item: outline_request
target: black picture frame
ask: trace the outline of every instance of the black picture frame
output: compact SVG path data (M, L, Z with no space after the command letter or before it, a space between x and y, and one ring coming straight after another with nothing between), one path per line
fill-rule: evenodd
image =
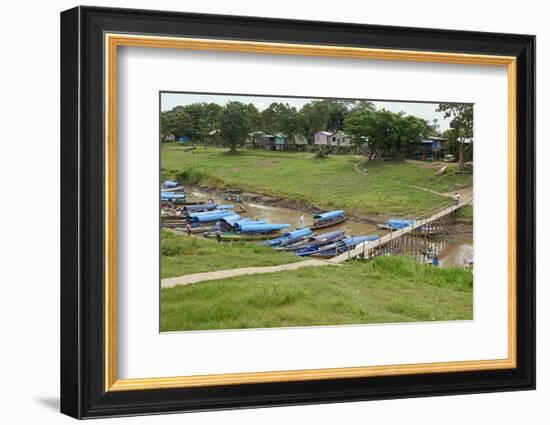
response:
M61 336L61 413L80 418L305 404L535 389L535 37L530 35L474 32L246 17L90 7L77 7L61 13ZM517 59L517 367L513 369L289 382L133 391L106 392L104 382L104 312L104 200L105 154L102 142L104 134L104 48L103 37L105 32L110 32L307 44L513 56Z

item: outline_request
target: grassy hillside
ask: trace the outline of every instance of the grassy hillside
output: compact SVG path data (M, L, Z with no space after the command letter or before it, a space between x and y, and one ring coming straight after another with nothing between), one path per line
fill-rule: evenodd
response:
M173 277L202 272L258 266L271 266L299 261L302 259L294 254L283 252L274 252L271 248L260 246L253 242L226 242L218 243L217 241L202 239L165 230L161 231L161 278Z
M228 155L225 149L199 147L191 152L174 145L167 145L162 149L162 169L166 177L177 178L184 183L193 184L199 183L214 187L231 187L283 198L317 208L341 208L353 213L371 217L397 216L402 217L416 216L432 208L443 207L452 203L451 199L428 191L423 188L438 192L446 192L472 185L471 175L459 175L452 172L456 165L452 164L448 173L440 177L435 174L441 164L418 163L406 161L365 162L364 158L356 156L331 156L326 159L315 159L313 154L292 152L280 152L243 150L237 155Z
M311 267L298 270L232 278L164 289L161 292L161 331L256 328L404 322L420 321L467 320L472 319L472 273L458 268L442 269L419 264L406 257L381 257L368 262L352 261L339 267Z

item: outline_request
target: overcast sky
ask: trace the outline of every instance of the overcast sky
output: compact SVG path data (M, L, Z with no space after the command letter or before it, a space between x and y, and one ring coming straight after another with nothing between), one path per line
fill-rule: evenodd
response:
M179 93L162 93L161 98L161 107L162 111L170 110L176 106L181 105L186 105L199 102L216 103L223 105L230 101L237 100L244 103L253 103L259 111L264 110L273 102L278 102L287 103L299 109L305 104L316 99L306 98L299 98L256 96L232 95L193 94ZM435 111L439 103L409 102L387 101L373 101L377 109L385 108L393 112L398 112L402 111L409 115L413 115L431 122L434 118L438 120L440 130L444 131L449 128L450 119L445 119L442 113Z

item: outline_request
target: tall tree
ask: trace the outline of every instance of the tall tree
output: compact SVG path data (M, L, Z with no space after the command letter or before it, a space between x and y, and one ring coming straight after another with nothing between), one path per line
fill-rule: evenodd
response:
M421 141L422 137L427 136L430 130L425 121L414 116L407 115L403 112L398 113L394 113L385 109L377 110L372 110L369 108L363 108L355 111L350 114L346 121L345 131L352 136L352 140L357 144L363 144L367 138L371 153L371 158L377 156L381 157L380 150L390 151L396 153L398 157L403 157L404 153L410 142L416 142Z
M215 103L195 103L183 106L181 105L175 107L169 111L162 112L161 117L161 134L165 135L174 134L177 138L182 137L189 137L195 141L204 141L205 136L210 132L218 128L219 118L222 108L221 106Z
M458 149L458 136L455 128L450 128L443 132L443 138L444 136L447 140L447 147L448 153L453 154L455 154Z
M191 126L190 130L192 139L202 143L207 135L212 131L217 129L220 115L222 108L221 106L215 103L208 103L202 102L200 103L195 103L185 106L185 110L191 118Z
M250 122L248 113L249 111L247 105L237 101L233 101L226 104L221 114L220 123L220 136L223 144L230 147L230 153L235 154L237 153L237 148L245 142L250 131Z
M350 101L348 105L349 108L351 113L356 112L362 110L373 111L376 109L374 103L370 101L366 100L359 100L355 101Z
M249 123L251 130L256 131L260 130L262 125L261 120L261 115L260 113L254 104L250 103L246 106L247 115Z
M430 125L424 120L412 115L405 115L403 112L397 115L396 124L398 128L397 141L397 151L399 157L403 157L405 148L408 148L410 143L418 143L425 137L429 136L432 132Z
M326 99L328 100L317 100L309 102L300 108L299 119L299 123L300 133L304 136L312 143L316 132L323 130L330 131L340 131L344 129L345 125L345 119L349 116L351 108L356 107L357 101ZM370 102L364 102L363 105L365 107L369 105L374 108Z
M365 143L365 138L368 139L368 144L371 151L371 159L376 156L382 157L379 150L388 149L396 143L395 114L384 109L377 111L372 111L364 109L352 113L346 120L346 124L345 131L352 136L353 143L360 144Z
M162 111L161 114L160 131L162 136L168 136L173 133L171 133L170 112L168 111Z
M184 137L191 137L192 133L192 118L186 110L184 106L177 106L169 111L162 112L161 117L161 134L165 135L172 134L177 138Z
M284 133L287 137L291 137L300 133L300 123L298 113L295 107L293 107L288 104L278 102L274 102L269 107L262 111L261 118L263 129L271 133Z
M327 126L327 129L334 131L342 131L344 128L346 119L349 114L348 101L334 100L326 100L322 102L324 102L327 106L329 114Z
M428 128L429 128L431 133L434 135L440 136L442 135L439 128L439 121L437 118L433 118L431 122L426 121L428 120L423 120Z
M458 143L459 153L459 170L463 172L465 168L464 163L465 141L473 137L473 105L468 104L441 103L436 110L438 112L443 112L445 118L452 118L450 125L450 128L454 129L456 133L456 138Z
M313 143L315 135L318 131L327 130L327 124L329 121L329 111L325 104L321 101L311 101L301 107L300 112L300 127L303 135L307 138L310 143Z

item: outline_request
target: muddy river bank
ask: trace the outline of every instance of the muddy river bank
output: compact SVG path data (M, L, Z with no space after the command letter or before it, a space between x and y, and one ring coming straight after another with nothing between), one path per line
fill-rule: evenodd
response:
M312 205L297 201L291 201L287 199L251 192L234 190L234 193L241 196L245 203L249 203L277 208L285 209L307 213L314 214L325 209L320 206ZM217 195L218 189L206 186L195 186L192 190L201 197L209 198L216 197L219 199L224 199ZM380 217L368 217L347 212L347 217L358 223L369 223L375 225L379 223L384 218ZM231 192L231 188L225 191Z
M241 193L240 196L244 199L242 203L230 201L208 189L201 187L187 187L190 199L207 201L211 200L216 203L223 204L233 204L236 211L243 217L267 221L273 223L288 223L294 228L309 226L313 223L313 214L322 211L309 208L303 208L287 201L255 194ZM433 238L424 238L408 235L403 240L400 246L396 246L396 251L413 255L421 260L423 253L429 250L437 254L442 267L457 266L464 266L473 262L473 227L469 224L457 222L446 227L447 234ZM321 229L316 233L322 233L339 230L344 231L348 235L368 235L377 234L382 237L389 232L378 229L375 225L381 221L364 218L360 220L353 216L348 215L348 219L342 223L325 229ZM238 211L241 206L246 212L242 213Z

